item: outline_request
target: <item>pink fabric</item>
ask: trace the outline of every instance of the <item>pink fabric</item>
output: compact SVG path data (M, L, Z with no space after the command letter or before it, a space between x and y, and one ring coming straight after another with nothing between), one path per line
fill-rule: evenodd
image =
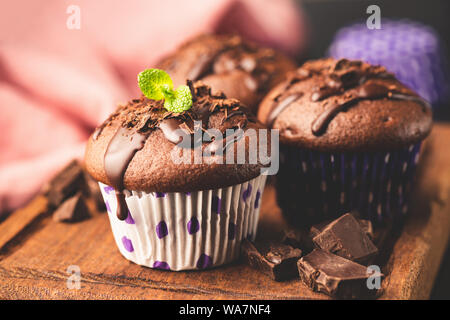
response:
M169 52L190 36L204 32L237 32L255 41L279 48L289 54L298 54L305 45L305 29L300 11L291 0L169 0L159 1L137 0L130 1L108 0L35 0L0 0L0 178L0 213L9 211L22 205L32 197L46 180L73 157L82 158L86 139L96 126L101 123L119 102L124 102L140 93L135 80L138 72L149 67L163 55ZM72 4L80 6L80 30L71 30L65 26L69 15L67 8Z

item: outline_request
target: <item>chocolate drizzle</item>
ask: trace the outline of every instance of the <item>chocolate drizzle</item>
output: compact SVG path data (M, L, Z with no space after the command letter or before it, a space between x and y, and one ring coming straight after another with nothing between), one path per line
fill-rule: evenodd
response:
M166 139L174 144L176 144L180 143L187 134L180 126L181 122L180 120L173 118L169 118L171 119L166 119L161 121L159 125L159 127L163 133Z
M194 81L198 80L199 79L211 70L213 61L214 61L215 56L213 55L204 54L199 57L195 64L188 73L187 75L187 79Z
M407 100L416 102L427 108L430 107L428 103L398 82L392 74L387 72L385 68L380 66L372 66L366 63L359 61L352 61L345 59L336 60L330 59L308 62L301 68L297 70L297 74L302 73L309 76L297 78L296 82L290 81L284 92L281 96L276 97L271 110L266 119L266 124L272 127L274 122L281 112L295 100L295 93L301 97L303 93L291 88L292 84L307 79L310 75L322 78L325 84L313 88L310 98L312 102L316 102L325 101L322 105L324 111L320 113L312 123L311 128L312 133L317 136L324 134L329 124L339 112L343 111L362 100L388 99Z
M148 136L137 132L134 132L120 126L119 128L111 140L105 153L104 160L104 166L105 172L112 187L114 188L117 202L117 217L121 220L125 220L128 215L128 208L125 200L123 180L126 170L134 155L138 150L142 149Z
M281 80L284 72L295 68L294 63L288 62L287 65L280 65L280 61L286 59L272 49L262 48L250 42L245 41L237 35L202 35L195 38L181 46L176 53L158 63L159 68L166 70L171 74L175 74L180 71L179 64L181 63L190 65L178 77L181 79L199 80L206 77L226 75L235 71L241 71L249 74L248 80L245 84L250 90L262 96L274 83L277 78Z
M340 102L334 102L312 122L311 129L313 134L317 136L323 134L331 120L340 112L351 105L361 100L366 99L378 99L388 97L390 92L388 87L379 84L373 83L367 83L350 93L344 101Z
M274 98L271 109L269 112L265 122L267 126L271 128L279 115L284 110L295 101L302 97L304 94L301 92L292 92L291 89L295 84L304 80L310 77L311 73L309 70L302 68L292 72L288 75L288 79L286 80L286 84L283 88L283 93Z
M333 102L326 109L326 110L319 114L316 119L312 122L311 127L312 133L317 136L322 135L326 130L329 124L338 113L357 103L358 101L370 99L384 99L382 98L401 100L408 100L417 102L425 106L430 106L427 102L415 95L410 91L406 92L397 86L386 83L368 81L354 89L347 91L343 98Z
M276 101L279 103L274 103L275 106L272 109L266 121L267 126L272 127L274 122L280 113L295 101L300 98L304 94L302 93L294 93L290 95L289 95L281 100L282 101Z
M115 190L117 202L117 217L121 220L125 220L129 214L124 193L124 177L127 169L135 154L143 148L148 137L157 129L161 130L165 138L176 146L185 138L193 134L198 130L206 131L210 126L219 129L222 133L231 128L239 128L244 129L249 121L254 122L253 117L240 104L237 100L229 99L222 95L218 96L212 95L210 88L202 84L193 85L189 80L188 85L191 89L193 98L193 105L191 109L182 113L175 113L169 112L163 108L163 102L151 100L144 97L133 100L128 105L119 107L94 133L93 137L94 141L101 135L105 128L115 122L120 122L119 127L110 141L104 155L104 170L109 183ZM228 136L224 147L222 139L210 143L206 146L212 155L220 148L225 149L240 138L236 132L233 136ZM202 128L194 128L195 121L202 121Z
M427 101L417 96L411 95L407 95L399 93L392 93L390 96L391 99L406 100L415 102L421 104L424 109L423 110L425 113L426 109L430 109L432 108L431 104Z
M215 140L210 143L205 147L204 151L212 155L217 153L217 152L220 148L222 152L226 150L227 150L228 147L232 145L243 137L243 132L237 129L234 133L228 136L224 139L219 139Z

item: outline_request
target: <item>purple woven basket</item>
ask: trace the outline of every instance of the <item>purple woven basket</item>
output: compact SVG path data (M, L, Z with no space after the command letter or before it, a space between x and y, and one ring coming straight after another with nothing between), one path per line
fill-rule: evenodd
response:
M343 28L338 31L328 50L330 57L338 58L359 59L374 64L382 65L395 74L398 79L436 107L448 102L450 85L448 71L448 65L437 33L431 28L422 24L408 20L397 20L382 19L381 29L368 29L365 23L357 23Z
M335 218L351 210L358 210L362 217L369 219L376 224L389 220L396 220L403 217L407 211L407 203L413 180L417 162L419 157L420 143L396 151L355 153L351 152L331 153L307 150L285 145L281 146L280 169L276 180L277 192L277 201L289 223L296 225L308 225Z

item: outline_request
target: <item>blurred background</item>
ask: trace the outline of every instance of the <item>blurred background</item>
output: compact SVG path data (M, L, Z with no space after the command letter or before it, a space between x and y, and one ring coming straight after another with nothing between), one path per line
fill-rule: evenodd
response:
M364 25L369 14L362 15L369 5L378 5L381 10L381 27L387 20L406 21L412 23L416 22L432 29L440 43L443 61L436 64L445 68L447 87L448 85L448 61L450 61L450 2L445 0L397 0L393 1L385 0L380 1L352 0L299 0L308 20L309 32L310 37L308 42L308 46L301 60L319 58L330 54L330 47L338 31L347 26L357 23ZM450 107L448 107L448 92L446 98L442 102L443 106L434 109L435 119L442 121L450 121ZM410 31L409 36L421 36L424 29ZM391 34L399 30L386 30L385 34ZM359 55L363 57L370 56L367 52ZM372 34L366 30L366 34ZM353 58L356 54L350 54ZM395 39L401 42L400 38ZM388 59L386 61L393 61Z
M49 177L72 158L83 156L85 141L96 126L101 123L119 102L124 102L140 94L135 80L138 72L149 67L194 34L208 32L232 32L259 43L276 48L296 58L298 62L328 56L358 58L386 65L403 81L432 103L436 121L450 121L448 68L450 59L450 2L446 0L391 0L377 1L355 0L156 0L151 1L139 0L35 0L0 1L0 148L0 217L26 203ZM450 251L444 261L431 298L450 298ZM374 12L366 13L370 5L378 5L381 29L369 29L365 23Z

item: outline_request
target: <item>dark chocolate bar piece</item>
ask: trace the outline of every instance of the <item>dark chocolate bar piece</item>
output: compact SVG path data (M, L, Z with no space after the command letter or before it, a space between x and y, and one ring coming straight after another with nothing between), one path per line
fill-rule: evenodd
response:
M373 242L374 239L374 233L373 226L370 220L361 219L357 219L357 220L360 225L362 229L366 234Z
M90 216L89 211L81 192L78 192L76 195L66 200L57 208L53 214L53 220L59 222L77 222L89 217Z
M285 244L272 242L255 244L248 240L244 240L242 244L242 252L245 259L246 259L250 266L264 273L276 281L282 281L294 278L298 276L297 266L296 263L302 254L301 250Z
M326 226L332 222L331 220L327 220L327 221L311 226L310 231L310 235L311 239L315 237L316 235L320 234L320 233Z
M377 289L369 289L367 278L371 277L380 277L379 282L384 275L373 271L364 266L325 251L320 249L315 249L309 254L301 258L297 263L299 275L302 282L303 282L314 291L321 292L336 298L367 298L373 295Z
M77 160L73 160L56 175L44 188L44 192L48 199L50 206L54 208L58 207L64 200L74 195L79 191L85 188L85 183L83 169Z
M374 238L374 233L373 226L370 220L361 219L356 216L353 212L349 213L352 214L358 222L359 223L361 227L371 240L375 239ZM329 221L323 222L319 224L315 225L310 228L310 234L311 238L315 237L318 234L329 224L333 221L330 220Z
M314 236L313 241L317 247L347 259L364 264L369 262L378 252L378 250L362 228L360 224L352 214L347 213L337 219L326 226L321 232Z
M311 252L314 248L314 244L311 239L309 231L305 229L284 229L284 234L282 239L282 243L297 248L301 249L303 253L307 253Z

